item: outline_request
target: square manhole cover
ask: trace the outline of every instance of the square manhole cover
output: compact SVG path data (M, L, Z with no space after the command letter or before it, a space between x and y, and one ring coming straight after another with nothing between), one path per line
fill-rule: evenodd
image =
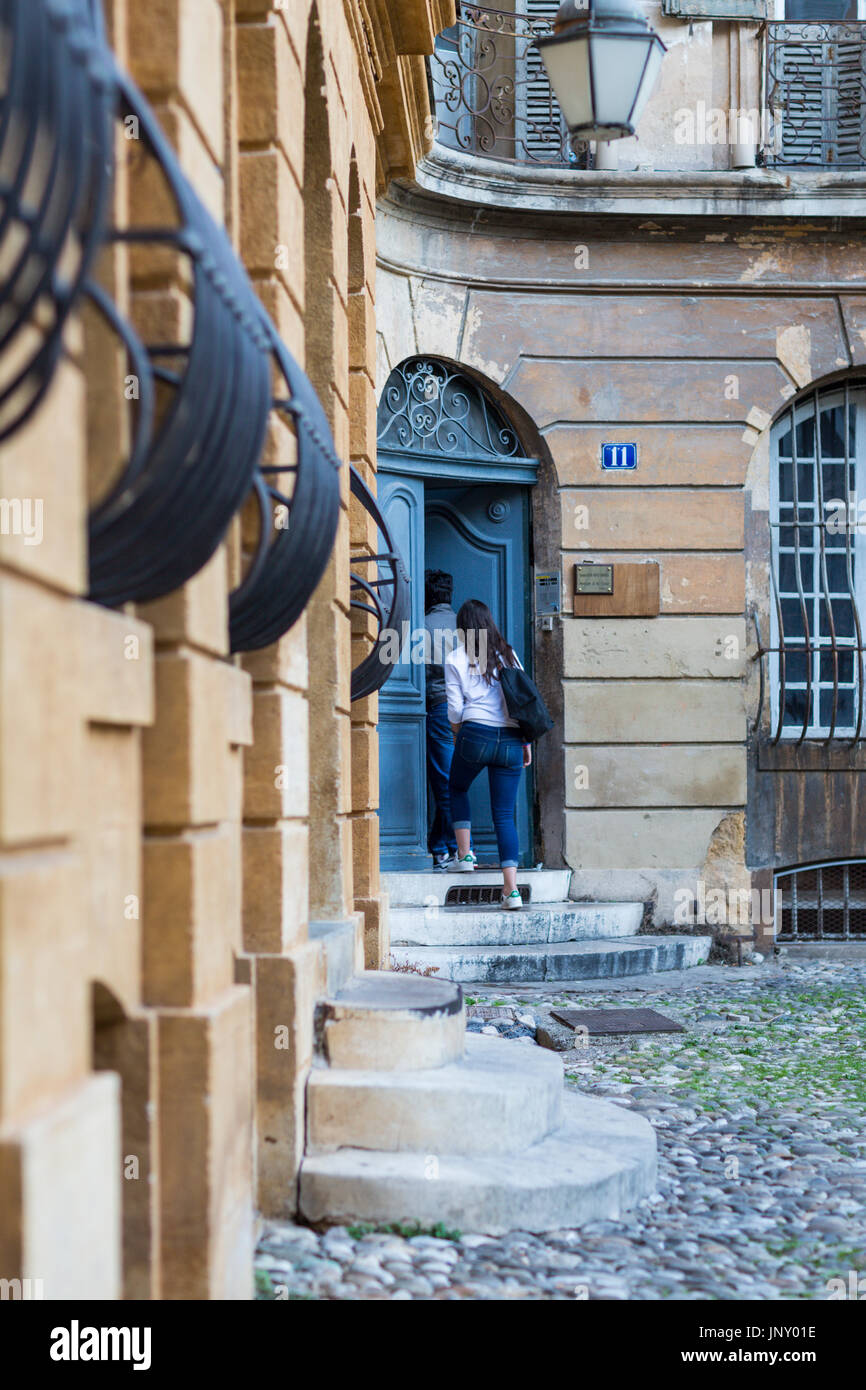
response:
M507 1006L482 1006L476 1005L467 1007L467 1017L483 1021L497 1020L504 1021L513 1021L515 1017L515 1011L513 1007Z
M685 1031L682 1025L651 1009L610 1009L588 1010L561 1009L552 1012L552 1017L576 1030L586 1030L590 1036L663 1032L672 1033Z

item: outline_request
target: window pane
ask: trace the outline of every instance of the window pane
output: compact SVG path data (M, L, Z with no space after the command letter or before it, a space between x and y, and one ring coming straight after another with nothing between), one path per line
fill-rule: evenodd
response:
M854 720L854 703L853 690L840 688L838 692L836 714L836 730L840 731L852 728ZM820 722L823 728L829 728L832 719L833 701L833 690L822 690L820 704Z
M807 705L807 692L787 689L786 693L785 708L785 725L802 726Z

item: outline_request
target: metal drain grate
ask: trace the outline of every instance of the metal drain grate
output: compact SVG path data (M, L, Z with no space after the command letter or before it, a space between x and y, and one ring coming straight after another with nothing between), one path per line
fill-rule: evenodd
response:
M661 1032L670 1033L686 1031L683 1026L652 1009L625 1009L580 1010L564 1009L551 1012L554 1018L572 1028L581 1032L585 1031L591 1036L618 1034L653 1033Z
M445 906L467 906L500 905L502 894L502 884L492 885L466 885L454 886L447 889L445 899ZM524 905L531 901L531 886L527 884L517 884Z
M775 877L780 928L778 939L786 941L866 939L866 860L849 860L820 865L812 865L778 872Z

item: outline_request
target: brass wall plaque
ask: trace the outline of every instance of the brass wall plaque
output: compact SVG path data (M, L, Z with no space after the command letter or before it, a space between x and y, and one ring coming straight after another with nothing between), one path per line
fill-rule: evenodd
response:
M585 563L578 563L575 567L575 593L580 594L613 594L613 564Z

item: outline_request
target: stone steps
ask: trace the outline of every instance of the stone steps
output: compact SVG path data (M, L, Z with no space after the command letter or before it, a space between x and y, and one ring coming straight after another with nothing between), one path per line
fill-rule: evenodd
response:
M444 904L447 891L452 888L502 887L502 874L498 868L464 873L416 872L387 872L382 874L382 885L388 895L391 908L427 906L433 903ZM532 903L556 903L567 899L571 870L517 870L517 883L529 886Z
M317 1007L316 1028L319 1053L330 1068L390 1072L442 1067L461 1058L464 1050L465 1022L461 987L445 978L437 979L391 972L362 971Z
M480 1155L445 1154L437 1145L427 1153L345 1148L330 1153L310 1154L303 1161L300 1177L300 1212L310 1223L411 1222L495 1234L517 1229L533 1232L576 1227L589 1220L616 1218L655 1188L656 1146L653 1129L644 1118L606 1102L567 1092L563 1097L562 1122L554 1131L516 1155L498 1150ZM523 1066L523 1049L512 1043L490 1040L493 1046L507 1049L516 1070Z
M587 940L521 945L512 947L475 945L435 946L393 946L392 955L396 963L410 965L421 970L436 966L438 978L468 984L517 984L525 982L614 978L687 968L706 961L712 937L643 935L612 940Z
M642 903L581 904L573 902L530 904L517 910L476 907L392 907L390 915L391 942L395 946L491 947L498 946L516 948L526 945L633 937L641 924L643 909Z
M435 1069L381 1072L314 1067L307 1086L307 1153L320 1154L342 1148L462 1155L517 1152L529 1148L561 1125L563 1084L561 1060L551 1052L470 1034L466 1038L466 1053L459 1061Z

